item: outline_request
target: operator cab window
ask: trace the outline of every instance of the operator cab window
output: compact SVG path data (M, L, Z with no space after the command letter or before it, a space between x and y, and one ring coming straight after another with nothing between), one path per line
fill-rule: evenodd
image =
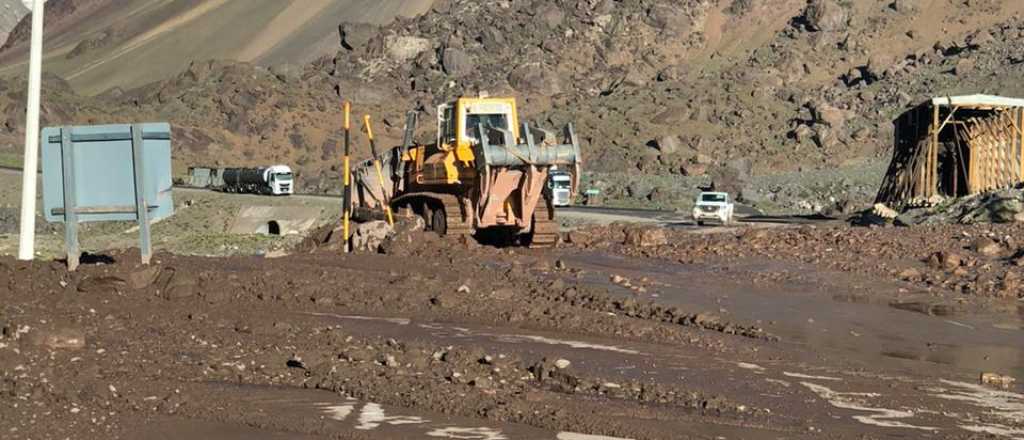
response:
M482 123L485 127L492 127L504 129L508 129L508 117L504 114L469 114L467 117L467 127L476 128Z
M481 124L485 127L491 127L505 129L509 128L508 116L504 114L467 114L466 119L467 128L466 132L472 143L479 143L479 128Z
M439 107L439 113L441 116L438 122L438 142L435 148L440 149L447 145L455 145L456 137L455 111L453 107L449 105L443 105Z

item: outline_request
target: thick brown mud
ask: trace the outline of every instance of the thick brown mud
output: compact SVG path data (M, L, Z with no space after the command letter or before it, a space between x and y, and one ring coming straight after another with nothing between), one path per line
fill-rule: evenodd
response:
M978 384L978 373L987 370L1013 376L1019 371L1019 331L1010 315L980 315L968 309L948 317L890 307L886 300L838 301L863 294L857 284L883 286L886 282L805 263L682 263L628 249L538 251L481 247L470 242L422 238L391 249L389 255L343 254L323 250L274 259L253 257L205 258L159 254L151 267L140 267L136 252L113 252L69 275L61 263L0 260L0 375L0 422L6 438L370 438L591 439L585 435L639 439L700 438L878 438L892 436L962 438L985 434L1005 439L1020 435L1023 398L1018 384L1005 389ZM780 271L802 272L809 278L778 277L766 285L764 275ZM816 284L811 275L833 280ZM987 319L1005 324L983 326Z

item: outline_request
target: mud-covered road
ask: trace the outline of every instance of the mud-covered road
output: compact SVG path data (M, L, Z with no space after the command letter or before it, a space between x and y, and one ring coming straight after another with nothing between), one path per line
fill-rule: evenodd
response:
M920 245L919 240L979 231L818 228L803 227L702 235L656 229L653 240L632 241L613 226L570 233L571 243L554 250L501 249L415 232L403 233L383 246L385 253L341 255L323 248L274 259L255 257L207 258L158 254L152 267L140 267L135 251L109 252L69 275L60 262L26 263L0 258L0 427L3 438L454 439L549 439L1008 438L1024 438L1024 400L1019 383L981 384L981 373L1024 378L1021 300L927 281L941 275L926 260L936 244ZM983 257L953 241L964 262L952 271L962 278L1015 269L1011 245L994 233L1005 254ZM873 251L865 243L883 239L900 254Z

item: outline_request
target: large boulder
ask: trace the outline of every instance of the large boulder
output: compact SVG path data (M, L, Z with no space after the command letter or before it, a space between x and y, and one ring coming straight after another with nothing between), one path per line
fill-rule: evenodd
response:
M344 23L339 26L340 43L343 48L350 50L360 50L364 49L375 35L379 32L379 28L374 25L362 23Z
M648 14L648 18L653 27L668 34L675 35L686 35L694 28L694 20L686 14L686 10L676 5L666 4L656 4L649 9Z
M562 24L565 18L565 13L562 8L554 4L549 4L540 8L536 15L537 19L551 28L555 28Z
M412 36L390 36L385 39L385 52L392 61L399 63L404 63L413 60L420 54L433 48L431 40L424 38Z
M625 230L625 237L624 244L632 246L645 247L650 247L666 245L668 241L664 228L654 227L632 227Z
M842 129L847 119L846 112L823 101L810 103L809 108L815 123L827 125L827 126L838 130Z
M678 137L674 135L669 135L658 139L655 143L655 147L664 155L669 155L677 153L681 147L681 143Z
M976 70L977 64L976 60L969 58L960 58L956 63L954 69L954 73L958 76L965 76L970 74Z
M685 176L705 176L708 172L708 165L699 163L686 163L680 167L680 173Z
M870 55L870 57L865 67L865 72L866 79L870 82L876 81L885 77L889 69L894 65L894 59L887 54L880 52Z
M987 237L980 237L971 244L971 249L980 254L987 256L996 256L1002 252L1002 246L997 242Z
M952 271L960 267L963 263L963 258L959 255L955 253L942 251L931 254L926 261L927 264L934 269L939 269L947 271Z
M890 8L898 13L903 14L912 14L918 12L920 9L920 4L921 0L895 0L890 4Z
M557 74L551 70L551 68L539 62L532 62L521 65L513 70L509 75L508 80L512 87L521 92L534 93L546 96L551 96L562 92L561 85Z
M749 181L752 169L752 162L747 158L738 158L729 161L723 165L713 168L710 173L712 184L715 190L730 193L735 197L739 194Z
M463 49L455 48L447 48L443 51L442 60L442 65L446 73L452 76L460 76L472 72L474 68L475 64L472 56Z
M968 46L976 49L985 47L997 41L993 35L988 31L983 29L971 35L967 39Z
M812 0L805 9L804 18L810 30L816 31L835 32L840 31L846 27L849 19L848 12L845 6L841 5L837 0Z
M394 229L386 222L382 221L369 221L371 222L361 223L356 226L352 235L351 242L352 249L356 251L377 252L386 239L394 233Z
M944 205L935 207L928 222L930 224L953 223L968 224L999 223L1019 223L1024 222L1024 193L1019 189L1011 188L971 197L962 198L954 201L949 205Z
M999 223L1012 223L1024 221L1024 216L1021 214L1024 213L1024 204L1019 198L997 198L988 205L988 210L991 216L992 222Z

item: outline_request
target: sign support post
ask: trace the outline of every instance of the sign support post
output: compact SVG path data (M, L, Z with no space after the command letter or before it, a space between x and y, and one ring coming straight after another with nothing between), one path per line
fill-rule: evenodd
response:
M65 244L69 271L75 271L79 265L80 259L80 253L78 237L78 210L75 186L74 148L71 137L71 126L63 126L61 130L61 153L63 165L64 222L65 234Z
M136 200L136 209L140 231L140 248L142 264L147 265L150 263L152 255L152 246L150 230L150 222L148 216L148 203L145 197L144 184L143 176L145 175L144 163L142 155L143 143L143 127L139 124L133 124L131 127L131 134L132 138L131 142Z

